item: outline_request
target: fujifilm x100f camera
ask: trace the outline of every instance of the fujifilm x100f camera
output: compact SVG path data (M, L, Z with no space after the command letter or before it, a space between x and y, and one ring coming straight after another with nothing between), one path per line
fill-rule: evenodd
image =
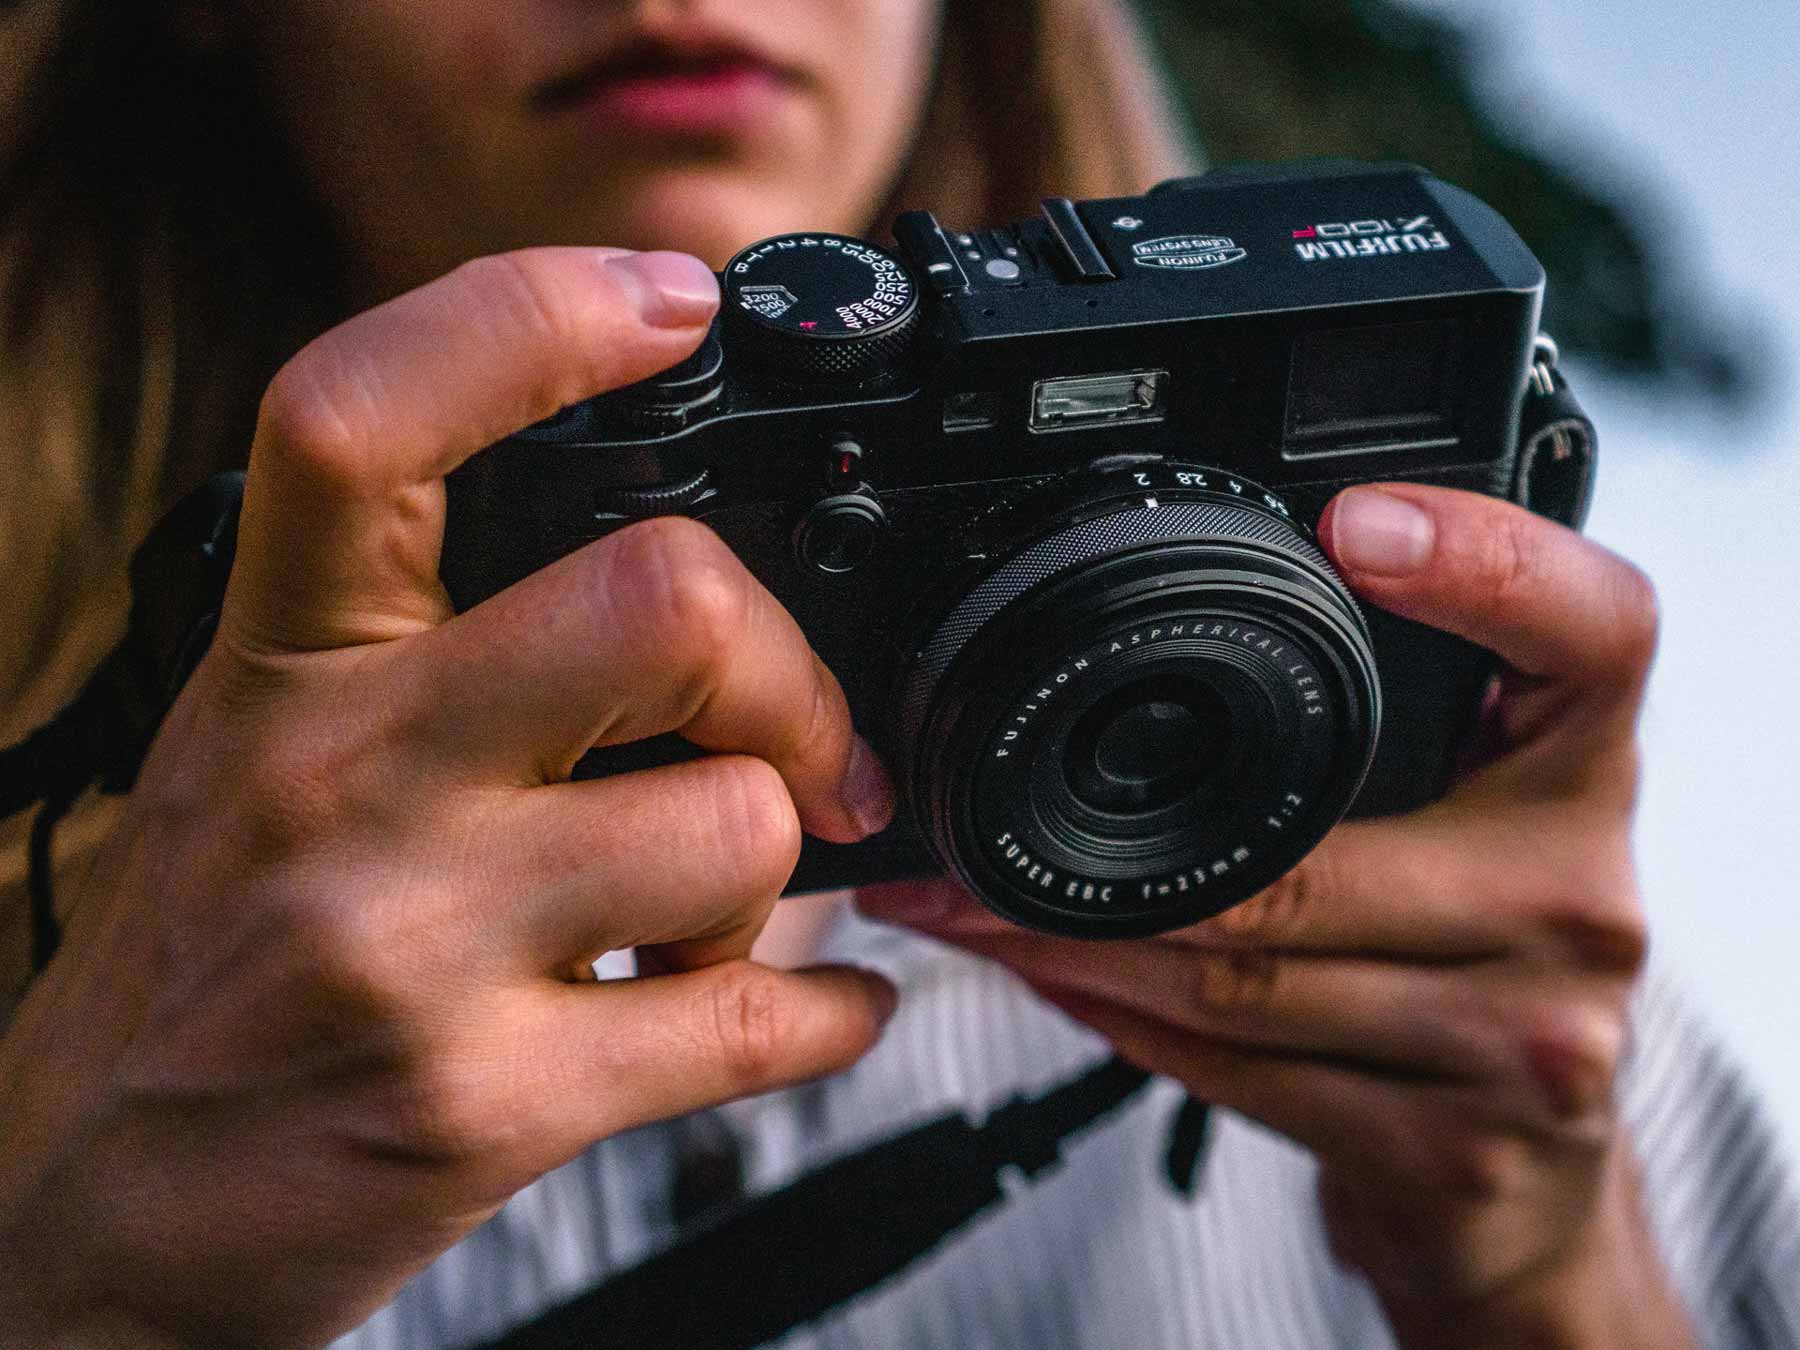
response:
M743 250L724 270L718 325L691 359L651 380L580 404L480 454L451 477L443 579L463 609L573 549L639 519L678 512L707 522L791 613L846 691L856 723L893 766L903 805L889 830L854 847L807 841L792 892L948 870L1000 915L1051 932L1097 937L1149 934L1208 917L1264 888L1300 860L1343 815L1402 811L1440 794L1492 668L1492 657L1448 635L1358 605L1313 541L1322 507L1345 485L1397 478L1482 492L1579 525L1592 445L1563 407L1532 415L1530 398L1556 389L1552 350L1536 336L1545 274L1494 210L1415 167L1333 162L1233 169L1163 184L1141 198L1045 202L1037 219L962 233L919 211L899 218L894 251L831 232L784 235ZM693 752L667 737L589 754L580 773L611 774Z

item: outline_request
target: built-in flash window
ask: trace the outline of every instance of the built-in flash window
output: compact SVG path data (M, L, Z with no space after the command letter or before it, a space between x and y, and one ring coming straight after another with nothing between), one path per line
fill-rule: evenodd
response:
M1041 381L1034 384L1030 428L1035 432L1075 429L1094 425L1157 421L1164 416L1168 372L1164 370L1140 370L1101 375L1072 377Z

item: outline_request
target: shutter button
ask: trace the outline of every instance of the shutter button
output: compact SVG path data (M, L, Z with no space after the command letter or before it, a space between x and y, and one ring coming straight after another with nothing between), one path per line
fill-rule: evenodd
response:
M667 435L687 427L718 400L722 387L723 350L715 332L709 332L695 352L668 370L615 393L606 400L610 409L635 431L648 435Z

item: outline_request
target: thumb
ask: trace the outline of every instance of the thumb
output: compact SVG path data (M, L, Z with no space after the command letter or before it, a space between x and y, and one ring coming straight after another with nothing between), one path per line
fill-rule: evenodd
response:
M876 1043L898 1000L893 984L873 972L842 965L783 971L739 959L692 972L556 987L545 1040L568 1069L569 1090L555 1094L559 1117L546 1123L570 1154L599 1138L657 1120L835 1073L849 1067Z

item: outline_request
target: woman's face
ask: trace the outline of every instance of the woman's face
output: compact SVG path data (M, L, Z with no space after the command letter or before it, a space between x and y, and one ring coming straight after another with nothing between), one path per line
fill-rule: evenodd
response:
M717 265L754 238L790 229L863 230L892 184L920 119L937 35L940 0L398 0L248 0L235 20L308 174L357 254L367 291L384 294L427 280L471 256L534 244L585 243L685 249Z

